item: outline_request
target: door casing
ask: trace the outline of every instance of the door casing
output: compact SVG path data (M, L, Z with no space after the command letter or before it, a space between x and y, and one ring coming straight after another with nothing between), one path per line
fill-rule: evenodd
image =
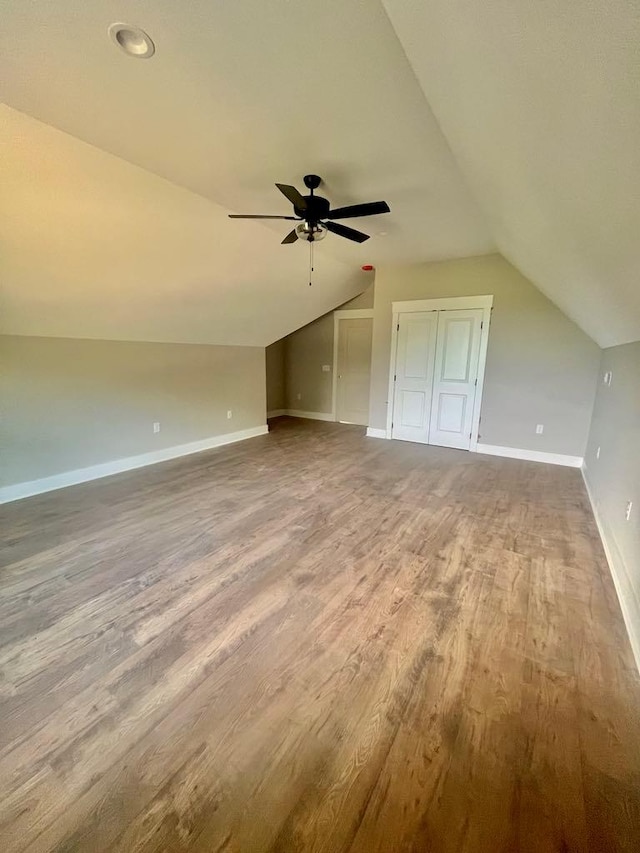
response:
M369 407L372 339L372 318L341 318L338 322L339 333L338 338L338 358L335 370L337 378L336 420L341 423L346 423L367 426L369 418Z
M471 431L470 451L476 451L479 437L479 427L491 315L493 304L493 295L482 295L478 296L458 297L392 302L392 332L386 431L386 437L391 439L395 388L397 338L399 315L405 313L467 309L483 309L478 368L478 382L474 402Z
M337 421L337 386L338 380L337 375L338 357L339 335L339 321L342 319L373 319L374 312L371 307L370 309L338 309L333 312L334 316L333 358L332 371L332 420Z

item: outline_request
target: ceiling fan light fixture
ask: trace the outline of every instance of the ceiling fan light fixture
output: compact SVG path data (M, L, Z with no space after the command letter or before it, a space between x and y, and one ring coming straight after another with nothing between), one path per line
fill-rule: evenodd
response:
M123 52L132 57L144 59L151 58L155 52L155 46L153 41L145 31L138 27L123 23L112 23L108 29L108 33L113 43L117 45Z
M298 239L310 242L316 242L325 238L328 232L327 228L321 223L313 224L303 220L295 229Z

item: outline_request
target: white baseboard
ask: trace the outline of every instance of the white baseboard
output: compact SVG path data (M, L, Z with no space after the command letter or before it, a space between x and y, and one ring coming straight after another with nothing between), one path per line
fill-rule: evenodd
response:
M538 462L580 468L583 463L583 457L572 456L546 452L483 444L478 443L476 450L477 453Z
M381 429L377 428L367 427L366 434L367 437L372 437L382 439L387 439L387 433L385 429Z
M582 465L581 471L596 523L598 529L614 584L637 667L640 673L640 603L635 592L626 563L608 526L602 514L599 509L597 501L590 488L586 473L586 465Z
M272 410L267 412L267 419L270 419L286 415L288 411L285 409L278 409Z
M283 410L283 414L293 417L325 421L336 421L332 413L326 413L312 412L292 409Z
M172 459L240 441L267 433L269 428L265 425L259 426L180 445L70 471L40 479L16 484L0 488L0 504L71 486L134 469L144 467Z

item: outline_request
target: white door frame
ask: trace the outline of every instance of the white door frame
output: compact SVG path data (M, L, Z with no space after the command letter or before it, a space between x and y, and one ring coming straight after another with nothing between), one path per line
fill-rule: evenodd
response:
M343 309L334 311L333 357L333 362L332 369L333 373L332 390L332 420L337 421L337 372L338 356L339 334L339 321L349 319L373 319L373 308L369 309Z
M457 297L392 302L392 330L386 432L386 438L391 439L394 400L397 346L397 334L400 314L418 312L449 310L482 309L483 313L477 376L478 382L475 396L471 429L472 436L469 450L477 452L481 406L491 314L493 303L493 295L483 295L479 296Z

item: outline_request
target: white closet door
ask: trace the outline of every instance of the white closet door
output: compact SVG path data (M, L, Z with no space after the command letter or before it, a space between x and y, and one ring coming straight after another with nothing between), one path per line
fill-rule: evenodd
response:
M392 438L424 443L429 443L429 428L433 387L434 365L438 311L400 314L397 335L397 347L392 426Z
M471 441L471 429L476 389L483 309L468 310L448 310L438 312L438 326L429 435L429 443L447 447L469 449Z

